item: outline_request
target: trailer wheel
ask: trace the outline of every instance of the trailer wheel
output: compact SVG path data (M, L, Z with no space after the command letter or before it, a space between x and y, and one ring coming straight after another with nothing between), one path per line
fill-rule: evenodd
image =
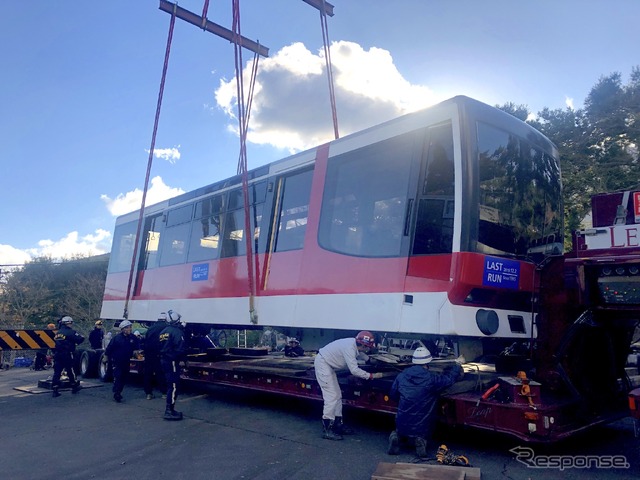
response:
M98 367L98 374L100 379L104 382L111 382L113 379L113 375L110 363L106 354L102 353L99 360Z
M76 375L79 375L81 371L81 358L85 351L84 349L77 349L74 353L73 360L73 368Z
M98 374L98 364L100 355L97 351L93 350L85 350L82 354L80 360L80 369L79 373L85 378L95 378Z

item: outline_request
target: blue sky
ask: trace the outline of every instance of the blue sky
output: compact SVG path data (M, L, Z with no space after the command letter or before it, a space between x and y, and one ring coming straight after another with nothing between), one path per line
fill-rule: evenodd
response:
M143 186L169 25L170 15L158 9L158 0L30 0L4 0L0 22L0 145L2 149L0 177L0 265L21 263L41 254L56 258L109 252L115 216L139 207ZM509 0L332 0L335 16L328 19L341 136L461 93L491 104L527 104L533 113L545 108L581 108L586 95L600 76L620 71L625 82L638 59L640 4L637 0L540 0L528 2ZM147 204L235 175L239 149L235 118L234 53L231 43L179 20L175 28ZM333 138L333 129L323 55L321 26L318 12L301 0L241 0L241 34L270 48L270 59L261 59L248 146L248 165L251 169ZM208 18L231 29L230 0L210 0ZM178 5L201 15L204 0L182 0ZM245 50L245 63L253 56Z

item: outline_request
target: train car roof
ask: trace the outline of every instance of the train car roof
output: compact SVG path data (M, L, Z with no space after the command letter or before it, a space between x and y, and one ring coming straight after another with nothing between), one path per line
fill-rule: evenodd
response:
M557 152L556 146L534 128L513 116L497 108L463 95L458 95L431 106L415 112L408 113L328 142L332 147L341 145L345 142L352 142L355 138L369 134L377 130L383 130L392 125L419 119L440 110L457 106L460 115L475 114L482 112L484 118L498 126L508 121L512 128L516 126L516 133L550 151ZM221 180L157 203L145 207L145 214L151 214L188 201L197 198L220 191L224 191L241 185L242 178L240 174ZM247 172L249 181L267 177L287 170L292 167L300 168L315 161L318 145L309 149L263 165ZM116 223L120 224L139 218L139 209L118 217Z

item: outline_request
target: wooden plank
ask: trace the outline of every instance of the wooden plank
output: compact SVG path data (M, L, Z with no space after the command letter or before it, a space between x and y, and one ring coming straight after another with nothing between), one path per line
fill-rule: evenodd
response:
M371 478L373 480L481 480L481 473L479 468L435 465L399 463L394 464L390 463L380 462L377 467Z

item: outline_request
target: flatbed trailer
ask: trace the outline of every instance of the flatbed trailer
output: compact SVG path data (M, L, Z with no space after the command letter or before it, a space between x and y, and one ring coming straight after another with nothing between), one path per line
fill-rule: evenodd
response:
M267 392L313 400L322 400L322 394L314 373L314 358L310 356L291 358L279 355L248 356L228 354L219 356L207 361L199 361L198 356L187 361L183 375L184 379L196 382L221 385ZM365 382L353 376L346 370L338 372L338 379L342 392L344 404L353 407L387 413L395 413L396 404L389 396L390 385L399 370L389 367L382 370L376 369L385 373L385 377ZM374 371L370 366L361 366L365 370Z
M446 425L485 430L508 435L530 443L553 443L600 424L604 424L628 415L630 411L620 406L617 398L611 398L611 408L601 408L599 412L589 411L590 406L581 398L531 379L527 379L524 371L506 373L500 363L475 361L463 365L464 377L442 393L438 409L440 421ZM305 356L290 358L278 352L269 354L264 348L233 349L213 348L206 352L189 354L182 366L182 380L196 384L217 385L269 393L321 402L323 397L314 372L314 353L308 352ZM387 360L359 366L365 370L384 374L382 378L364 381L343 370L337 372L344 406L394 415L398 404L390 395L391 386L398 373L412 364L406 358L398 357L398 363L390 363L386 354ZM434 359L430 365L431 371L440 372L453 364L453 359ZM131 358L130 369L132 374L142 375L144 371L144 357ZM111 372L102 362L99 377L104 381L111 381Z
M477 428L513 436L529 443L546 443L558 441L599 424L604 424L629 414L618 407L592 418L585 424L584 413L573 398L556 394L535 381L523 381L521 374L512 375L496 372L494 364L473 362L464 365L464 378L442 393L439 408L440 420L447 425ZM289 358L279 355L248 356L227 354L213 356L204 354L194 355L185 363L182 379L196 383L220 385L318 401L322 401L322 393L315 376L312 356ZM345 370L337 372L345 406L388 414L396 414L397 403L390 395L391 386L398 373L411 363L361 365L364 370L384 373L382 378L364 382ZM429 367L438 373L452 364L452 360L434 360ZM490 394L486 393L499 384ZM523 383L529 387L523 390Z

